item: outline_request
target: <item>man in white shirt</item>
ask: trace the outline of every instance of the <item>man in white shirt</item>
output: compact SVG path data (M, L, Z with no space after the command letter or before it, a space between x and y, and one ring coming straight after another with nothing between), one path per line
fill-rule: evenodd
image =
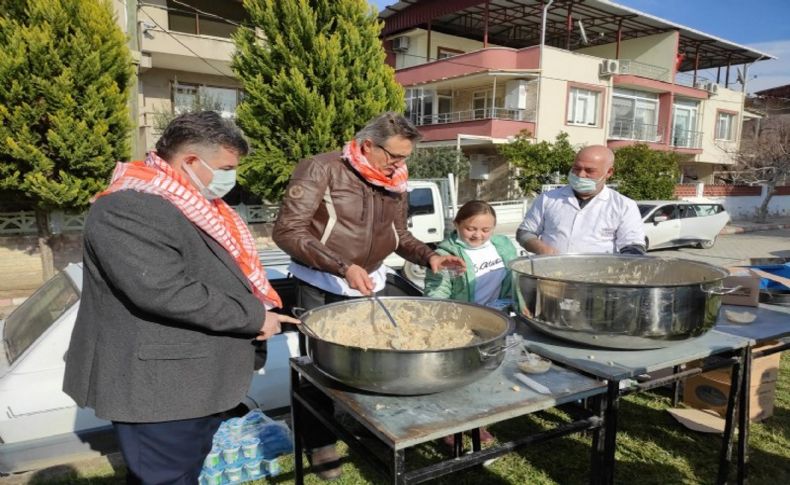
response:
M533 203L517 231L516 240L527 250L537 254L602 253L645 254L645 237L641 215L635 201L607 187L605 182L613 175L614 153L602 144L584 147L577 155L569 175L569 185L541 194Z

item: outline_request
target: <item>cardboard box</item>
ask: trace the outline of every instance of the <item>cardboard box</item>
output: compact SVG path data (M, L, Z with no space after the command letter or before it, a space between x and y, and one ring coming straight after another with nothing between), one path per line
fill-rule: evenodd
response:
M723 417L726 413L730 384L729 380L723 381L709 377L706 373L687 379L684 385L683 402L691 407L699 409L711 409ZM775 399L776 380L775 382L762 383L755 387L751 387L749 391L750 407L750 421L760 421L772 416Z
M699 409L712 409L723 416L726 412L727 401L729 394L731 378L731 366L690 377L685 381L683 391L683 400L687 405ZM755 421L766 419L773 414L776 382L778 377L781 353L776 353L771 355L758 358L752 360L751 377L749 385L750 405L750 420ZM782 344L779 342L773 341L754 348L754 350L766 350ZM700 361L695 361L686 366L693 367L702 365Z
M723 284L724 288L733 288L737 286L742 287L731 293L722 296L722 304L749 306L758 306L759 302L759 295L761 278L751 270L747 268L729 268L730 276L724 279Z

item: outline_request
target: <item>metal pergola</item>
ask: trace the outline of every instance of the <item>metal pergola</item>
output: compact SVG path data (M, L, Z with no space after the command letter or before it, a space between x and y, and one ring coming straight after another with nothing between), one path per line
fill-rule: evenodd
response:
M679 32L678 60L680 72L693 72L713 68L726 68L725 82L729 83L729 69L735 65L747 65L759 60L775 58L771 55L605 0L554 0L546 10L545 45L571 50L605 44L615 44L618 59L621 41L672 31ZM416 28L453 35L479 40L486 46L493 44L516 48L521 48L540 44L544 7L550 0L402 0L384 9L379 16L385 23L382 36L386 38Z

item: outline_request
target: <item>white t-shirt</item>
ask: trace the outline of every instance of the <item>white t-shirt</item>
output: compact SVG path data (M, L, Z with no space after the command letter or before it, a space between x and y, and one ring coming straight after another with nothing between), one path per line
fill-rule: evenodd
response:
M636 202L606 187L581 209L571 186L566 186L541 194L532 204L519 228L538 235L543 242L555 248L561 253L615 253L626 246L637 244L645 245L645 237L642 219Z
M477 248L465 248L466 253L473 265L475 283L474 292L474 303L485 305L493 302L498 299L501 289L501 284L506 274L506 269L502 258L490 240L483 245Z

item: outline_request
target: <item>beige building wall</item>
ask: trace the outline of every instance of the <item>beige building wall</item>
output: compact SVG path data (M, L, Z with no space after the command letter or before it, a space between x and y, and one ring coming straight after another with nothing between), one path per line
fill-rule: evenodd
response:
M668 32L639 38L622 41L620 45L620 59L629 59L667 69L669 73L673 72L673 65L676 60L678 32ZM576 52L602 58L613 59L617 58L617 47L615 43L606 44L578 49Z
M564 131L570 135L570 142L575 145L606 144L606 129L608 118L610 91L610 79L598 77L599 58L546 46L544 52L537 122L537 140L553 141L560 132ZM570 125L566 123L569 87L573 85L602 91L599 96L598 123L596 127Z
M395 69L400 69L414 66L430 62L426 59L428 46L428 31L423 29L414 29L394 37L404 36L409 38L409 47L407 51L403 52L396 52L395 59ZM430 61L437 60L438 47L442 47L462 51L466 53L478 50L483 49L483 43L478 41L437 32L431 32L430 39ZM498 45L489 43L488 47L498 47Z
M703 132L702 139L702 153L696 157L697 161L714 164L730 165L735 163L735 158L740 142L742 121L745 97L743 93L720 87L717 94L710 96L708 100L702 102L700 126L699 130ZM734 113L733 140L716 140L716 126L719 112Z
M164 113L173 113L173 95L172 88L175 83L196 84L205 86L229 88L240 88L240 82L218 75L214 76L200 73L162 69L151 69L140 75L141 92L140 103L142 141L148 151L153 148L159 136L156 129L156 120Z

